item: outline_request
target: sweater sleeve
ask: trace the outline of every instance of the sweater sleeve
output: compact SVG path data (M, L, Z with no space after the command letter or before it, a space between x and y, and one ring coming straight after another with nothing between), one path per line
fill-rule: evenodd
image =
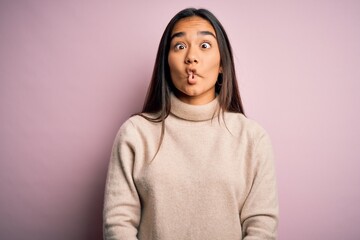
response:
M131 131L133 129L131 122L127 121L120 129L115 139L111 155L108 171L105 190L103 216L103 231L105 240L136 240L141 212L141 206L138 194L133 179L133 170L135 157L135 153L132 139L133 135Z
M254 154L253 177L251 189L243 206L240 216L243 232L243 240L261 240L265 239L270 240L276 239L276 233L278 222L278 200L276 186L275 172L271 142L267 134L264 132L257 142L254 149Z

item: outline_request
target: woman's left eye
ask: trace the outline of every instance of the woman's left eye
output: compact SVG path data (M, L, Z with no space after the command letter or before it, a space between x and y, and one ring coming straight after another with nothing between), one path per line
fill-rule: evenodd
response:
M201 44L201 48L210 48L211 47L210 43L205 42Z

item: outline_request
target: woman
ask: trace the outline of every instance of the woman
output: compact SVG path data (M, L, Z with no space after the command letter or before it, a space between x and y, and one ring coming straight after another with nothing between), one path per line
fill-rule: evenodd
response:
M213 14L204 9L196 9L190 8L182 11L175 15L166 28L159 46L152 78L142 113L132 117L122 125L115 140L109 167L105 193L104 218L104 239L141 240L192 240L276 239L278 208L272 150L268 136L259 125L245 117L238 89L230 43L222 26Z

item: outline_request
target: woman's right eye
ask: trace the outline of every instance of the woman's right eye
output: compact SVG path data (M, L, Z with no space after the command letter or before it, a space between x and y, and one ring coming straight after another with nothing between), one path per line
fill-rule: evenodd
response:
M179 43L175 44L175 49L177 50L181 50L185 49L186 46L182 43Z

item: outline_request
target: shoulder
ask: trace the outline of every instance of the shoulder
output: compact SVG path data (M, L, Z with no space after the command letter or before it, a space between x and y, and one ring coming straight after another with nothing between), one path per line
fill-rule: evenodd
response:
M239 113L227 113L225 116L225 121L228 128L232 135L238 138L241 143L247 143L256 158L260 160L264 160L268 159L272 160L274 154L272 144L270 137L268 133L256 120L250 119Z
M151 135L154 132L158 132L158 130L157 130L161 124L162 123L153 122L147 119L140 115L133 115L124 122L120 127L116 135L116 140L121 142L124 141L136 141L140 138Z
M153 122L140 115L133 115L124 122L121 126L119 130L119 133L126 133L126 132L139 130L153 126L159 125L159 123L155 122ZM145 115L143 116L150 117L151 117L151 115Z
M226 126L233 135L240 135L244 137L245 136L254 143L258 141L263 138L268 138L268 134L266 130L256 121L247 117L240 113L225 112L224 118Z

